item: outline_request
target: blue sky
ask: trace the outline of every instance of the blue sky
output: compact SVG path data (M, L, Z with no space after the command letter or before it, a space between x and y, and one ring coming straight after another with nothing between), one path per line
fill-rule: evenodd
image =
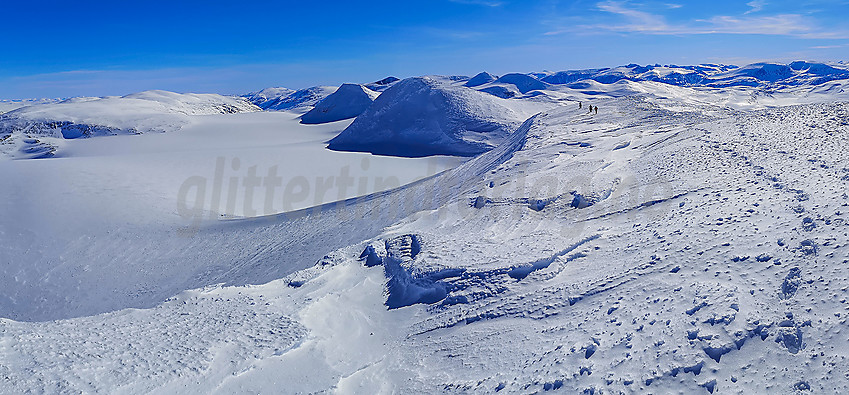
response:
M185 92L241 93L271 86L301 87L348 82L369 82L390 75L401 77L428 74L474 74L483 70L498 73L602 67L632 63L649 64L746 63L765 60L849 60L849 1L773 1L769 0L692 2L676 1L532 1L486 0L249 2L229 1L116 2L86 1L17 2L4 5L2 26L5 33L0 60L0 98L61 97L84 95L119 95L147 89L163 89Z

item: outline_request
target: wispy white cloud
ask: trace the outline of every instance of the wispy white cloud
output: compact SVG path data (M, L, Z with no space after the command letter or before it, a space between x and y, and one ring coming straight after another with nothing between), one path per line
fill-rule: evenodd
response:
M680 4L670 3L668 3L664 5L670 9L676 9L681 8L684 6Z
M755 0L748 2L746 5L752 8L744 13L746 15L762 11L767 3L763 0Z
M618 30L646 32L658 32L670 29L662 16L649 13L631 8L625 7L624 3L611 1L605 1L597 4L598 9L602 11L622 16L626 19L627 23L623 25L612 27Z
M575 31L606 31L663 35L737 34L746 35L775 35L817 39L849 39L849 30L830 30L822 28L812 16L789 13L785 14L748 16L752 12L760 11L766 3L756 0L747 4L753 8L740 16L718 15L705 19L697 19L681 23L670 23L663 15L640 10L620 1L606 1L596 4L598 10L621 17L620 23L600 23L573 27L550 31L544 34L553 35Z
M780 15L749 17L715 16L705 20L698 20L704 25L684 28L683 32L691 31L695 34L723 33L728 34L751 34L801 36L816 34L818 29L810 18L796 14L784 14Z

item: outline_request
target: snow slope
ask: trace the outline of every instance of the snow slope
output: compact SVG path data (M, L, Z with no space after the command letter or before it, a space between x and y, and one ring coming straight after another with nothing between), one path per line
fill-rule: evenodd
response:
M419 77L401 80L384 92L347 128L329 142L329 148L334 150L370 152L375 154L414 157L445 154L449 155L470 156L482 153L498 144L527 117L547 107L538 103L528 102L514 103L487 95L454 83L429 77Z
M60 100L56 99L28 99L26 100L0 100L0 114L14 110L19 108L37 104L52 103Z
M372 103L379 93L357 84L343 84L333 93L323 99L319 102L309 111L301 117L301 122L307 124L318 124L337 121L356 117L362 113Z
M323 256L327 245L337 243L340 237L296 220L287 225L263 219L241 228L234 223L211 230L201 224L222 225L220 220L299 212L307 208L391 189L438 173L462 163L462 159L438 157L420 159L375 157L368 154L328 151L323 143L346 127L350 121L316 125L299 125L296 114L284 112L256 112L195 117L180 132L61 141L56 159L22 161L0 160L0 237L4 241L0 253L0 317L37 320L84 316L123 308L152 306L183 290L224 282L234 284L263 283L310 265ZM371 225L357 224L359 230L341 239L360 237ZM339 223L328 218L323 226L329 231ZM243 261L245 266L228 264L224 261ZM299 243L296 250L283 246Z

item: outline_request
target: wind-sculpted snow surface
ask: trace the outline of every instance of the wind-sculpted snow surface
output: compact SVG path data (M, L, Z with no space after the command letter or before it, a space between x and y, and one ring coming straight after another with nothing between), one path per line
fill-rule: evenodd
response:
M0 147L0 152L14 158L36 158L52 156L55 149L54 145L42 140L46 137L70 139L115 135L138 134L150 132L164 132L177 130L190 122L190 116L260 111L257 107L243 99L212 94L181 94L163 91L147 91L121 97L75 98L57 102L40 103L19 108L0 115L0 136L7 136Z
M361 85L353 84L343 84L336 91L319 102L309 111L301 117L301 122L305 124L318 124L332 122L356 117L372 104L372 103L379 93L371 90Z
M471 89L428 77L418 77L400 81L384 92L347 128L329 142L329 148L335 150L369 152L376 154L412 157L439 155L473 156L489 150L500 142L526 118L545 107L535 106L531 103L511 103Z
M593 118L575 110L543 114L530 126L523 147L452 204L404 220L365 246L348 252L351 262L385 275L385 302L392 316L409 324L377 368L369 365L369 371L388 369L396 390L418 392L505 392L532 393L555 389L580 393L660 392L729 393L758 391L843 393L849 388L846 371L847 257L845 208L849 158L842 148L849 137L849 107L844 104L788 107L750 112L667 111L637 97L598 102L608 115ZM352 380L367 387L374 382L364 374ZM592 204L574 205L576 196L590 196Z
M148 393L155 390L167 392L210 392L229 377L222 372L237 371L248 368L253 360L283 354L302 341L307 330L284 314L262 296L242 293L233 294L212 289L186 292L153 309L125 311L77 319L28 325L0 319L0 331L3 335L0 352L0 376L3 380L0 393L12 393L25 388L31 392L54 393L85 392L109 392ZM56 354L68 357L57 359Z

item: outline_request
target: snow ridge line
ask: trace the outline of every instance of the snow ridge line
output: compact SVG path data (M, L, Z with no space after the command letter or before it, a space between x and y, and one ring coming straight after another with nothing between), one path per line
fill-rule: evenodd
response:
M538 113L528 119L514 132L510 136L509 140L494 149L454 169L447 170L400 187L363 196L355 197L288 212L248 218L227 218L216 221L223 223L248 223L260 220L275 220L284 221L312 216L318 214L333 213L350 207L400 194L400 193L416 189L425 189L439 183L443 184L456 185L453 189L457 189L458 194L475 182L478 177L510 159L514 153L523 149L527 139L527 134L536 119L542 113ZM457 182L440 182L444 179ZM440 205L431 205L430 209L438 207ZM409 213L416 212L421 210L416 210Z

